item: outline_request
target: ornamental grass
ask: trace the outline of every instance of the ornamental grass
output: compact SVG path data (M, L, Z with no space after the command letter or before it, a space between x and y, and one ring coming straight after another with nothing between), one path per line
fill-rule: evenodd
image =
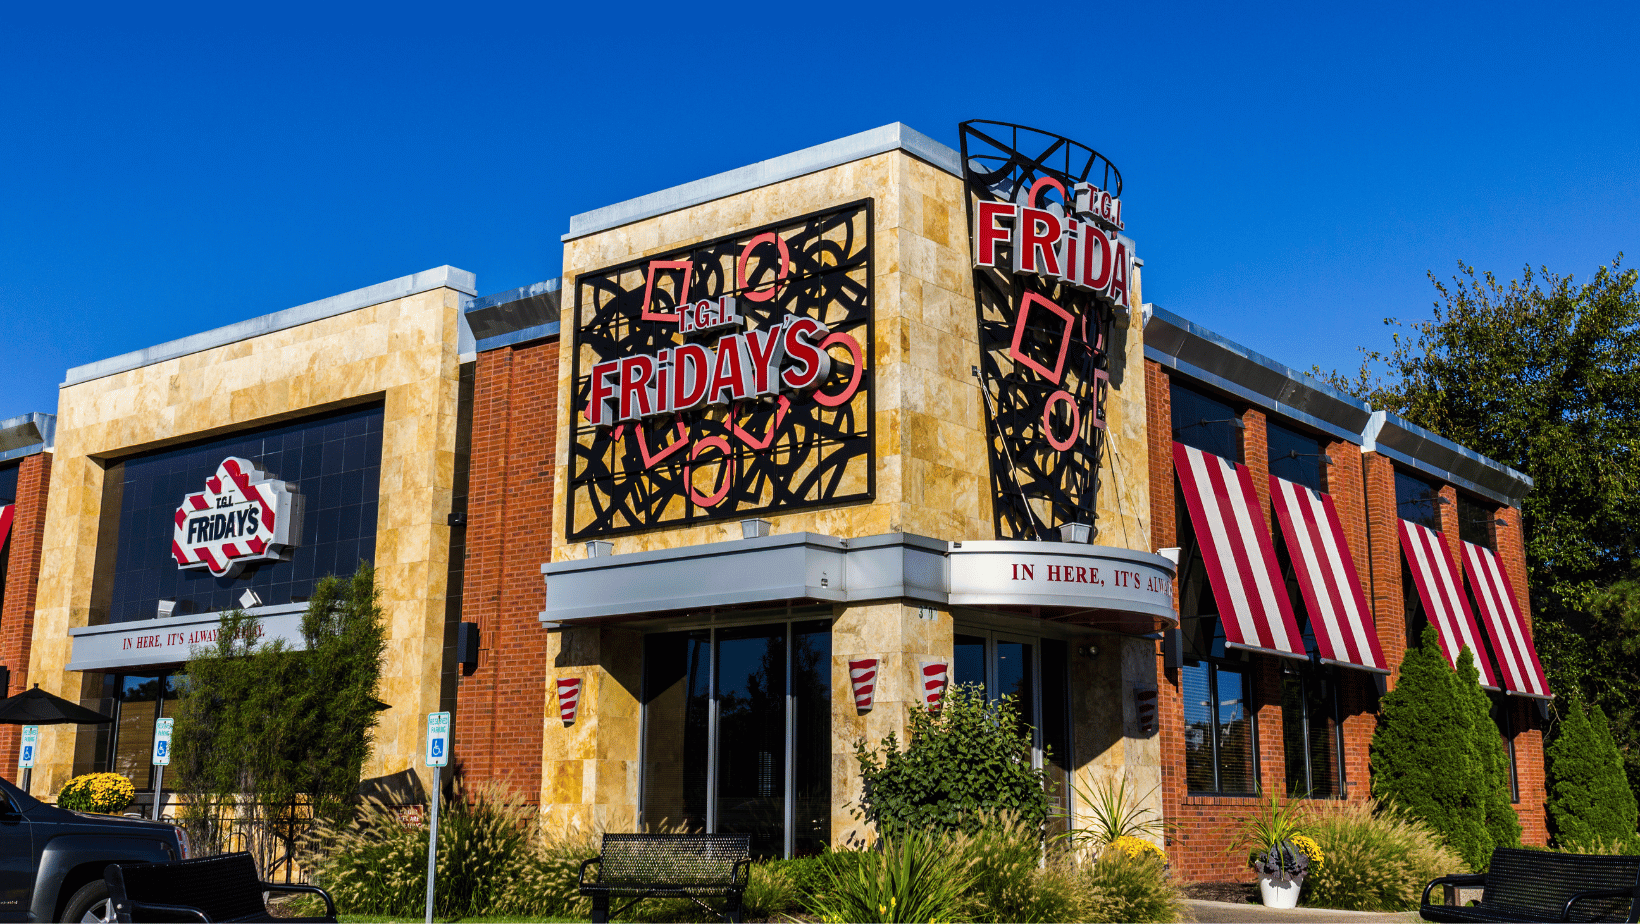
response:
M1371 801L1330 801L1315 803L1304 813L1301 838L1312 841L1326 861L1313 866L1304 884L1303 900L1306 905L1357 911L1393 912L1417 909L1424 886L1439 876L1470 871L1462 859L1426 824L1403 811Z

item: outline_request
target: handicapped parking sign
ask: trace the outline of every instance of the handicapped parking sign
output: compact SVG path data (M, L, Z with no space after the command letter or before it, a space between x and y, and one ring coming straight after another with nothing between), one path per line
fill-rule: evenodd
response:
M450 712L435 712L428 715L427 734L427 744L425 756L425 765L429 767L441 767L448 766L448 758L450 727Z
M156 721L152 763L157 766L167 766L170 762L170 754L169 750L172 739L174 719L170 718L161 718Z
M20 752L19 769L32 769L35 765L39 730L38 726L25 726L22 731L22 735Z

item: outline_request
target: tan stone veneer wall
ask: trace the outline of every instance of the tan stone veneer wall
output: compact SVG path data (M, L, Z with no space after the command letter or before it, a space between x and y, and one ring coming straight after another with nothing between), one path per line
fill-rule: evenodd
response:
M568 460L573 380L569 365L576 349L575 276L869 197L874 199L875 440L878 490L872 502L768 516L776 533L813 532L848 538L902 532L955 541L995 538L984 409L971 367L980 360L964 187L960 179L898 149L566 242L557 459ZM546 814L566 827L603 825L618 831L635 822L638 793L638 635L627 630L585 628L551 633L548 676L583 676L581 719L567 729L560 720L550 679L545 695L542 801ZM951 613L887 602L836 608L833 635L832 838L838 845L865 834L850 812L859 793L852 742L904 731L907 704L919 701L918 660L952 655ZM1149 495L1141 325L1136 318L1118 329L1106 410L1110 449L1103 456L1098 510L1099 544L1149 550ZM1125 695L1113 691L1109 703L1078 703L1078 736L1099 728L1097 747L1078 750L1078 764L1129 772L1148 791L1158 772L1154 740L1122 744ZM615 554L699 545L740 538L738 522L733 517L719 523L612 537ZM882 656L875 708L862 716L854 707L846 661L861 656ZM586 547L566 540L565 517L553 517L553 560L582 559ZM554 476L554 510L569 510L566 464ZM1139 279L1135 272L1131 315L1139 313Z
M72 649L68 630L106 617L92 612L92 589L106 462L129 454L374 399L384 401L380 498L375 564L389 638L381 698L393 707L382 714L366 776L397 772L413 765L421 745L422 715L440 707L450 509L454 470L458 373L459 291L440 288L68 387L60 392L57 437L34 632L32 680L53 693L78 702L81 674L66 670ZM72 772L75 726L43 727L35 793L56 793Z

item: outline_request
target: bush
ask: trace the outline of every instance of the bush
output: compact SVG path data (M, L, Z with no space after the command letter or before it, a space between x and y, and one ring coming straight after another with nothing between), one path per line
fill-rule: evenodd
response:
M859 852L855 863L825 864L826 882L823 890L808 897L805 911L825 922L911 922L958 920L970 904L969 891L978 877L968 850L952 849L954 837L951 833L908 828L880 841L877 849Z
M952 837L950 850L968 855L975 874L968 919L977 922L1051 922L1077 919L1078 910L1074 881L1052 869L1043 869L1039 828L1010 818L991 820L973 835Z
M1461 857L1449 848L1429 827L1398 810L1371 802L1326 802L1308 812L1302 823L1325 857L1325 862L1315 866L1305 882L1304 899L1307 905L1348 910L1382 912L1406 911L1417 907L1424 885L1439 876L1469 871Z
M1381 802L1398 806L1433 829L1475 870L1485 870L1494 842L1494 831L1505 837L1497 807L1500 794L1488 792L1506 780L1478 745L1481 736L1499 737L1485 710L1485 695L1464 688L1475 670L1472 653L1465 649L1458 663L1468 670L1462 674L1449 667L1433 628L1426 628L1420 646L1407 649L1395 689L1381 699L1379 726L1370 745L1372 795ZM1501 794L1502 807L1511 812L1506 788Z
M1466 649L1460 656L1457 668L1459 687L1465 694L1470 722L1470 733L1480 766L1479 777L1482 784L1478 796L1483 808L1483 824L1489 840L1486 861L1489 865L1491 849L1499 847L1519 847L1522 827L1511 802L1509 757L1502 735L1490 714L1490 700L1480 685L1480 673L1474 662L1475 655Z
M484 786L465 794L458 784L441 805L434 914L444 918L483 914L550 916L585 916L591 905L579 896L575 883L579 862L598 853L591 836L557 837L543 833L536 810L500 788ZM345 824L320 820L305 846L303 863L314 871L316 880L331 892L339 911L346 913L419 917L425 911L428 828L423 822L406 823L393 809L371 803Z
M1580 698L1574 697L1553 741L1546 750L1549 792L1546 808L1557 845L1585 852L1582 848L1632 839L1636 828L1636 799L1628 784L1623 760L1601 708L1588 709Z
M982 689L969 685L951 685L938 712L914 706L909 717L908 746L903 752L893 732L880 742L881 752L860 741L855 746L863 782L862 815L882 832L902 828L978 831L991 817L1006 814L1030 826L1041 826L1049 807L1045 773L1031 766L1031 739L1016 715L1011 696L989 704Z
M108 772L87 774L72 778L64 786L58 796L57 806L67 810L108 814L118 814L131 804L135 795L134 785L129 779L117 773Z
M1173 922L1182 918L1184 907L1180 893L1172 881L1166 863L1148 851L1131 856L1119 849L1104 850L1091 861L1060 873L1068 878L1076 892L1076 916L1067 919L1088 922Z

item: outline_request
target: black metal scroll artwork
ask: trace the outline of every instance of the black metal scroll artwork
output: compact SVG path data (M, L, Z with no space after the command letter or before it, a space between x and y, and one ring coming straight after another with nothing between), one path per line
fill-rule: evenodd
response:
M568 538L579 540L654 528L687 526L710 520L869 500L875 495L875 461L870 429L873 411L872 260L873 208L869 199L577 277ZM820 320L831 332L817 343L831 358L830 374L816 387L596 427L587 417L594 365L639 354L651 355L691 343L714 348L724 329L683 331L678 307L731 295L747 331L772 330L789 316Z
M1104 432L1105 401L1108 383L1108 342L1112 334L1113 302L1096 294L1048 278L975 265L974 278L981 358L979 373L986 409L995 525L998 538L1058 539L1061 524L1094 524ZM1040 178L1052 178L1066 191L1085 181L1119 197L1122 177L1101 154L1060 136L1008 123L972 120L960 124L970 235L974 234L976 200L1024 203Z

